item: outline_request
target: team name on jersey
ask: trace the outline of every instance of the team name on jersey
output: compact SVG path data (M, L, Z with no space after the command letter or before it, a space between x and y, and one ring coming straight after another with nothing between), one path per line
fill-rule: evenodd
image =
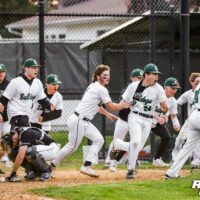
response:
M20 96L20 100L33 100L37 97L36 96L29 93L26 95L23 93L21 93Z
M147 99L147 98L142 96L142 93L135 93L133 99L134 104L136 102L134 101L139 101L144 103L144 105L146 105L152 102L152 100L151 99Z

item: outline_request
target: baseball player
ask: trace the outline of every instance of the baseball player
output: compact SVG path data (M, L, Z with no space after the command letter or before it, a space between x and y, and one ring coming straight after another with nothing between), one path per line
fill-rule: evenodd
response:
M0 136L4 135L4 134L9 132L10 130L10 125L8 119L7 113L7 109L5 107L5 109L0 117ZM2 64L0 64L0 97L4 91L9 83L10 81L7 79L6 74L6 66ZM0 152L0 154L1 162L6 164L7 167L11 167L12 165L12 164L9 160L7 156L8 155L3 152ZM2 174L4 173L0 168L0 174Z
M114 133L113 139L114 140L118 138L122 140L125 138L128 132L128 116L130 112L130 111L129 107L128 109L124 109L119 111L118 118L118 120L116 121ZM118 159L111 160L110 157L110 153L113 148L113 140L110 145L109 146L107 157L105 163L106 161L106 165L110 167L110 171L112 172L116 172L116 169L119 161L122 157L124 154L125 153L120 153L117 158ZM134 69L131 73L131 74L130 78L131 82L139 81L143 79L143 70L139 69ZM124 89L121 94L121 96L125 90L126 89ZM120 101L122 98L122 97L120 97Z
M99 112L104 115L105 113L102 109L101 105L105 104L108 109L112 111L115 111L130 107L130 103L127 102L113 103L105 86L108 85L110 78L110 70L109 66L103 65L104 64L97 66L94 72L92 78L92 82L87 88L80 103L73 114L72 114L68 120L69 135L68 136L69 141L59 152L57 158L51 163L52 167L56 167L64 158L68 156L75 151L76 151L82 140L84 135L93 142L90 148L90 151L83 166L81 167L80 172L87 175L94 177L98 177L98 174L92 170L91 165L94 157L96 157L104 142L104 140L101 134L95 126L91 122L91 121L98 111ZM115 115L109 114L112 119Z
M36 61L37 60L31 59L27 59L24 64L24 71L21 75L16 78L12 79L11 81L3 93L3 94L0 99L0 110L1 114L3 112L5 107L7 106L8 119L9 119L11 125L11 129L15 127L16 126L20 127L21 126L30 126L29 119L32 114L32 108L35 102L38 101L44 109L45 108L46 108L52 111L55 109L55 106L49 102L43 90L43 88L42 84L40 80L36 78L38 72L38 68L39 66Z
M169 145L171 136L169 131L165 124L166 123L168 118L166 115L166 113L161 110L159 105L155 108L155 112L152 127L152 132L157 135L161 138L161 141L158 147L158 149L154 157L153 161L153 165L156 166L160 167L164 167L168 166L168 164L164 162L162 158L164 155ZM180 124L177 117L177 112L178 114L177 107L177 103L175 98L174 97L177 91L177 89L180 89L178 81L174 78L172 77L167 79L166 79L164 83L165 95L166 93L167 100L166 102L168 107L172 122L174 130L178 132L180 128Z
M142 81L134 82L130 84L122 96L123 100L128 102L132 102L131 108L130 106L131 111L128 117L128 122L130 137L130 143L128 159L128 169L126 177L128 179L134 178L134 173L136 162L138 155L141 142L145 143L150 133L155 108L159 101L162 110L167 112L168 108L166 101L166 96L164 90L161 85L157 84L158 78L158 74L160 74L156 65L151 63L144 66L144 80Z
M9 181L15 181L16 174L19 166L25 167L24 168L33 171L30 173L26 176L26 180L34 179L38 176L40 181L46 181L50 178L52 171L50 167L46 162L55 159L56 156L59 150L59 148L56 144L54 140L43 131L37 128L27 127L23 127L25 128L19 127L21 128L15 128L13 132L5 135L2 139L2 145L3 149L7 151L11 151L9 157L14 163L13 169L10 174L6 176Z
M170 141L170 134L168 128L163 124L167 122L168 117L166 116L166 112L164 112L160 109L160 105L156 106L153 120L151 129L153 133L161 137L161 142L155 155L153 161L153 165L156 166L161 167L165 167L169 165L165 163L164 163L162 159L162 157L166 151ZM165 93L167 98L166 102L170 113L174 129L177 131L180 129L180 125L176 115L177 113L177 105L176 100L174 97L175 94L180 87L178 81L174 78L173 77L166 79L166 80L164 84L165 89ZM121 142L123 141L119 139L121 138L117 138L115 141L115 149L117 150L128 151L128 149L130 144L127 142ZM141 151L146 141L142 141L140 145L139 146L139 152Z
M188 136L186 142L183 147L179 152L176 157L175 157L171 167L167 170L166 177L166 179L175 178L179 177L178 174L184 164L187 160L198 143L199 143L200 139L200 95L200 85L199 83L194 92L193 106L193 110L190 116L189 117L189 123Z
M51 129L51 120L53 120L58 118L61 116L63 107L63 100L62 95L58 92L59 84L61 84L61 82L55 74L51 74L47 76L46 81L46 87L44 90L51 104L52 103L56 107L54 111L49 112L48 110L43 110L40 104L38 103L34 104L33 109L33 113L30 120L32 128L33 127L37 127L43 130L47 133L49 133Z
M178 105L182 105L186 103L187 103L188 119L192 112L192 104L194 96L194 91L197 86L200 82L200 73L192 73L190 76L189 81L192 87L193 88L189 90L184 93L178 98L177 103ZM172 160L173 162L178 153L181 149L185 142L188 136L189 120L187 119L181 129L176 139L175 146L172 152ZM194 151L194 158L191 164L192 164L192 168L197 168L197 167L199 164L199 157L198 144Z

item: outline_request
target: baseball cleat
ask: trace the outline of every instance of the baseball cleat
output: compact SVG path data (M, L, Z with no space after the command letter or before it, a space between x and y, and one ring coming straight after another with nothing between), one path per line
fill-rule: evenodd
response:
M172 179L176 179L181 177L182 176L172 177L167 174L166 173L165 179L167 180Z
M36 172L32 171L29 171L25 176L24 178L28 181L29 180L33 180L39 176Z
M86 175L97 178L98 176L99 178L99 174L98 174L92 170L90 166L82 166L80 170L80 172Z
M111 172L116 172L117 170L117 161L115 160L111 160L110 167L111 168L109 168Z
M191 168L191 170L197 170L198 168L198 166L196 165L192 165Z
M47 171L49 172L45 172L41 173L41 174L39 178L40 181L46 181L50 179L51 178L52 170Z
M15 176L13 177L12 177L6 180L8 180L8 182L19 182L23 179L20 177Z
M134 177L134 170L128 170L126 175L126 179L133 179Z
M153 159L153 161L152 165L158 167L167 167L170 165L166 163L161 159L159 158L157 159Z

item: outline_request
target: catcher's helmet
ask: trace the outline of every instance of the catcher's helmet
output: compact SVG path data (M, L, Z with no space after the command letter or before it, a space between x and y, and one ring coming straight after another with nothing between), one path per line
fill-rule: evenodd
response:
M158 71L158 67L154 64L152 63L147 64L144 68L144 73L151 73L154 74L152 73L156 74L160 74L162 73Z
M4 152L5 151L10 151L12 149L13 143L12 138L14 134L14 132L9 132L11 133L8 133L2 136L1 139L1 146Z

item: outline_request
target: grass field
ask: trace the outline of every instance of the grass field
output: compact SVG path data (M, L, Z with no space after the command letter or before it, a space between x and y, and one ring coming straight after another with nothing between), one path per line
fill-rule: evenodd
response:
M124 200L145 200L149 199L154 200L195 200L200 198L198 193L198 189L192 189L192 184L194 179L200 180L200 172L193 172L192 175L183 178L168 180L143 181L128 181L112 183L101 184L85 185L69 187L57 187L51 186L43 188L29 190L34 193L49 197L56 198L68 199L73 200L119 200L117 199Z

